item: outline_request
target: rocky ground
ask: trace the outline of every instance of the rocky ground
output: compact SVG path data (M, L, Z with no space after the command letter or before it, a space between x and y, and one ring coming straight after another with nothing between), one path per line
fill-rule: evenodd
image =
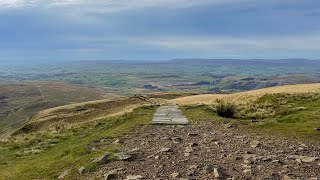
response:
M116 154L116 160L104 160L98 170L92 173L86 173L82 177L88 179L190 179L282 179L286 180L293 179L320 179L320 144L302 143L297 141L275 136L259 135L251 134L232 128L228 128L224 125L216 123L201 122L185 126L177 126L155 125L137 127L131 133L115 139L106 139L92 144L89 148L94 148L100 146L107 146L112 143L121 145L123 148L120 154Z

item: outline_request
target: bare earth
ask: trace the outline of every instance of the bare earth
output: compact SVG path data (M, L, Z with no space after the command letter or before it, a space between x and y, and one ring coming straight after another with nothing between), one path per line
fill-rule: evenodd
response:
M96 172L87 174L85 179L105 179L108 174L108 178L124 179L129 175L139 175L147 179L225 179L229 178L240 179L320 179L320 144L305 143L281 137L264 135L250 134L240 131L236 127L226 128L225 124L217 123L201 122L185 126L177 125L160 125L140 126L135 129L129 134L123 136L118 139L104 139L89 146L88 150L98 146L108 146L115 143L114 141L124 148L121 150L133 156L127 160L112 160L101 166Z

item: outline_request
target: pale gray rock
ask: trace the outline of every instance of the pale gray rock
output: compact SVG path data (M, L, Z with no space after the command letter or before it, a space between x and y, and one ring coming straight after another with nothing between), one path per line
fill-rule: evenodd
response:
M125 180L135 180L144 179L144 177L140 175L128 175Z
M250 145L251 148L256 148L260 146L261 146L261 145L260 141L256 140L255 140L251 142Z
M70 173L71 169L67 169L69 170L65 170L57 179L63 179Z
M86 171L87 171L85 167L81 167L78 169L78 173L81 175L84 175L82 174L86 173Z
M160 151L161 152L170 152L172 150L169 148L163 147L165 148L161 148Z
M116 157L120 160L124 160L122 161L127 160L131 159L132 156L126 152L118 152L120 153L116 153L115 156Z
M97 158L92 161L93 163L104 164L108 162L108 160L110 153L106 153L106 154Z

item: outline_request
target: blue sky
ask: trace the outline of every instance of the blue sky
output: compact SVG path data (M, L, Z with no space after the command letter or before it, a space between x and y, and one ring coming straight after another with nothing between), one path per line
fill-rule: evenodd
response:
M178 58L227 58L240 59L263 58L267 59L286 58L299 58L320 59L320 0L314 0L98 0L0 0L0 61L62 61L85 60L164 60Z

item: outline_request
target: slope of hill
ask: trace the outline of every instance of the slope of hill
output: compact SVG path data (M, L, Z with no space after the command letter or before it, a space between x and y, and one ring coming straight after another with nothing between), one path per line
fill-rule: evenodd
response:
M320 123L318 118L320 114L320 102L319 83L279 87L226 95L198 95L166 100L170 103L177 102L190 105L181 107L182 111L190 121L190 126L149 126L156 109L155 105L162 103L168 98L179 97L179 94L156 94L150 98L142 96L94 101L58 107L40 112L8 139L0 143L0 179L55 179L59 177L66 179L105 179L108 175L123 178L132 175L143 175L146 179L169 178L210 179L214 178L213 171L219 170L218 175L225 178L234 177L238 179L256 179L261 176L270 179L278 179L290 177L297 179L316 178L320 171L319 156ZM211 102L217 97L232 101L241 100L239 114L233 119L220 118ZM206 102L211 105L198 105ZM183 99L192 99L187 101Z
M30 117L34 115L39 111L50 108L67 104L74 103L96 100L115 96L116 95L106 94L103 91L96 88L92 88L85 86L76 85L62 82L34 81L27 81L23 82L0 82L0 135L12 130L18 127L23 123L29 120Z
M240 104L252 101L267 94L286 93L292 94L299 93L320 93L320 83L317 83L313 84L290 85L284 86L274 87L243 92L231 94L208 94L191 96L179 98L167 101L169 103L182 105L209 104L214 104L217 99L222 99L239 104Z

